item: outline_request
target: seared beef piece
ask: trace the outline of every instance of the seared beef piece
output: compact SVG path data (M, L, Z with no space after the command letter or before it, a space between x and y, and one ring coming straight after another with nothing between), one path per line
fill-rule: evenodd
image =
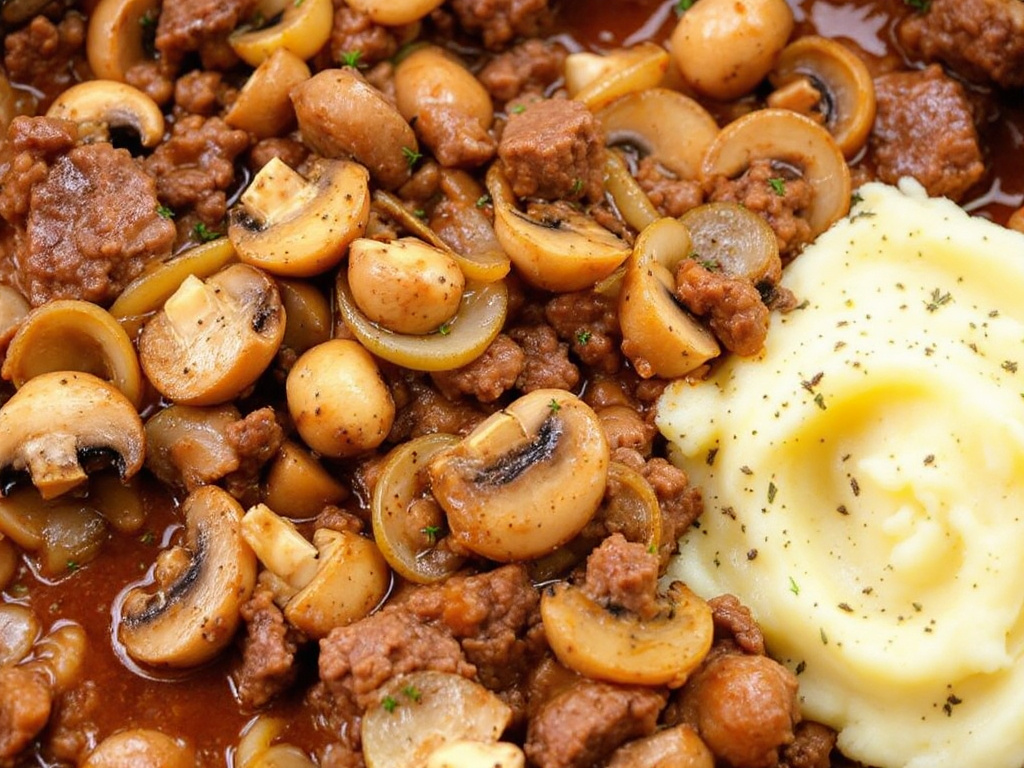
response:
M459 25L466 32L479 34L485 47L498 51L518 37L538 37L553 20L555 12L551 0L451 0L450 7L458 19Z

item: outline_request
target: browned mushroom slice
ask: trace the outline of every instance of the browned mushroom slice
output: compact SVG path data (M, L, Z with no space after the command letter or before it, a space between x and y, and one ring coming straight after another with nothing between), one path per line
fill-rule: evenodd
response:
M778 109L763 109L749 113L727 125L710 145L702 161L702 178L706 180L714 176L739 177L754 160L768 160L796 170L811 187L813 196L810 206L802 214L810 226L811 236L815 237L848 212L850 204L851 188L850 171L841 151L830 133L811 119L790 110Z
M294 125L296 118L290 95L292 89L310 77L310 69L302 59L287 49L282 48L275 51L258 66L250 76L225 114L224 119L229 125L247 130L259 138L267 138L287 133Z
M263 19L279 19L270 26L259 29L240 29L230 36L228 42L240 58L252 66L257 66L275 51L283 47L305 61L317 53L330 38L333 15L332 0L303 0L299 2L284 0L259 0L256 10Z
M189 276L145 327L139 340L140 361L147 376L157 390L176 403L191 405L215 405L231 400L252 385L271 362L280 345L285 330L285 317L276 284L259 269L235 263L205 281Z
M162 111L152 98L137 88L115 80L91 80L78 83L62 92L47 110L47 116L69 120L78 124L82 133L98 140L108 140L110 126L130 127L137 132L144 147L153 147L163 139L164 129L164 119Z
M497 561L525 560L547 554L574 537L594 515L604 495L611 452L597 416L590 407L566 390L543 389L530 392L484 421L459 443L438 453L428 467L433 495L446 512L452 539L468 550Z
M144 436L142 422L132 403L113 385L91 374L80 372L59 371L41 374L27 381L0 409L0 494L7 494L18 472L27 472L43 498L53 498L84 483L95 459L111 457L122 479L133 476L144 464Z
M623 337L622 350L642 377L674 378L690 374L720 353L719 345L712 334L675 301L672 294L675 285L674 270L678 262L690 255L690 236L685 226L675 219L661 218L643 230L637 238L623 278L619 299L619 314Z
M189 668L211 659L230 643L240 620L239 609L252 593L256 575L256 557L241 535L242 508L232 496L218 486L204 486L185 498L182 509L186 527L186 538L183 544L161 552L155 571L155 584L149 587L136 587L127 593L118 615L118 637L130 657L138 662L156 667Z
M294 277L314 276L328 270L340 261L352 240L362 235L367 224L370 200L367 171L359 164L341 160L319 160L313 164L307 180L278 158L274 158L261 169L241 197L239 205L231 210L228 236L241 261L262 268L275 275Z
M125 82L128 71L147 60L144 38L146 24L156 21L160 10L160 0L99 0L90 15L86 41L86 52L89 64L96 77Z
M834 40L813 36L801 38L785 47L769 78L777 90L768 96L767 102L770 107L789 108L820 120L831 133L846 158L853 158L865 144L874 121L876 110L876 100L873 80L864 61L844 45Z
M625 94L644 91L659 85L669 67L670 57L665 48L655 43L647 41L630 48L616 50L606 55L580 52L570 54L566 61L566 84L570 95L593 111L599 110Z

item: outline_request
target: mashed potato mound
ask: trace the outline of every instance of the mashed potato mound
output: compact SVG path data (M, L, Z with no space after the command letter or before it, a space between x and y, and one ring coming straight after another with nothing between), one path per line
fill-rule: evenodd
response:
M659 404L659 427L672 445L673 457L704 490L706 514L683 541L672 572L705 598L729 591L747 603L764 629L770 652L799 675L804 716L837 728L840 748L848 757L882 768L1021 768L1024 755L1024 236L967 214L948 200L928 199L917 184L905 181L900 188L865 184L850 215L819 238L787 268L782 282L802 302L797 310L774 317L764 353L755 359L726 359L704 382L671 384Z

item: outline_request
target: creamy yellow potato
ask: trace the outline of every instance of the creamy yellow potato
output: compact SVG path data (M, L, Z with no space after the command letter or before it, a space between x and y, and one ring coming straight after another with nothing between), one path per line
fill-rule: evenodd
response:
M704 597L731 591L748 604L765 630L770 652L799 674L804 715L839 729L839 747L849 756L874 766L1019 768L1024 762L1024 236L968 215L947 200L927 199L918 185L907 182L900 188L866 184L850 216L824 234L788 267L782 281L803 304L790 314L774 316L765 351L758 359L728 359L702 383L674 382L660 401L659 427L672 444L675 459L704 490L706 509L699 526L685 537L672 573Z

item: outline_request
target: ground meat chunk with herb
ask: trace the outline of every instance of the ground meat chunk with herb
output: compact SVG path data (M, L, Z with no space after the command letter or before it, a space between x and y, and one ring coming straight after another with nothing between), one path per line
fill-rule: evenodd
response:
M5 188L0 213L15 228L12 240L16 251L4 255L9 261L1 268L6 279L20 289L34 307L54 299L71 298L107 304L152 261L168 256L175 238L174 225L158 214L155 184L128 152L104 142L67 147L77 134L69 124L44 118L18 118L8 131L9 145L0 166L0 182ZM24 193L23 201L15 202L10 195ZM60 147L68 148L65 154L55 154Z
M227 191L235 182L235 159L249 147L249 135L244 131L230 128L220 117L205 118L199 115L187 115L174 124L170 137L158 147L145 161L146 170L156 179L159 198L162 203L177 212L190 209L208 226L216 226L224 219L227 207Z
M681 691L679 704L683 721L694 727L714 755L725 764L737 768L773 768L778 765L780 751L794 741L794 727L800 718L797 696L798 682L794 674L767 656L741 654L715 648Z
M452 434L466 434L487 415L474 407L469 400L452 401L445 397L427 381L413 377L392 382L391 389L396 405L396 416L387 440L396 443L419 436L436 432L444 432Z
M176 2L162 4L156 28L155 47L162 57L175 64L183 60L188 53L198 52L204 69L226 68L237 59L227 42L228 35L254 14L257 0L176 0Z
M517 380L516 387L524 393L543 388L558 388L572 391L578 383L580 378L579 368L568 359L568 345L560 342L553 328L545 324L532 326L520 327L509 330L509 336L523 348L526 356L526 361L522 372Z
M243 707L251 711L264 705L290 685L296 678L295 654L299 647L301 639L298 634L285 620L282 611L273 603L273 595L269 590L260 588L241 608L241 615L246 625L246 632L242 641L242 663L234 676L238 697Z
M623 686L587 679L582 679L545 703L529 723L524 748L528 761L539 768L589 768L599 764L617 748L627 741L654 733L661 708L665 706L666 696L662 690L637 686Z
M659 555L663 567L667 564L669 557L678 551L678 540L703 512L703 499L699 488L691 485L685 472L662 457L655 457L646 461L639 470L652 486L658 499L661 513L662 528Z
M877 114L869 140L869 149L879 180L895 184L901 177L910 176L922 184L930 196L945 196L955 201L961 200L970 188L983 177L985 170L972 108L963 86L945 74L937 64L923 70L888 73L875 79Z
M84 67L84 48L86 25L84 17L75 12L70 12L56 24L43 15L37 16L21 29L12 32L5 37L4 64L7 76L12 81L30 87L42 95L36 109L38 114L44 113L56 96L81 79Z
M661 609L657 599L659 564L657 555L648 551L644 544L627 541L621 533L615 533L605 539L587 558L585 579L583 588L591 598L602 605L620 608L645 620L655 617Z
M479 34L486 48L494 50L499 50L518 37L539 37L554 18L554 9L550 0L451 0L450 7L456 16L460 27L467 32Z
M728 350L743 356L754 355L762 349L767 335L770 313L762 300L759 292L748 280L732 277L706 268L695 260L689 258L681 261L676 272L676 296L695 315L707 317L709 326L721 342Z
M561 44L537 39L530 39L491 59L478 74L478 79L500 105L509 102L525 93L543 93L547 87L562 77L567 51Z
M712 598L708 602L712 610L712 615L716 633L716 639L727 639L735 642L742 651L749 654L762 655L766 652L763 635L749 609L733 595L725 594Z
M678 217L704 202L704 192L700 182L696 180L676 178L660 167L654 159L648 156L640 159L637 165L636 179L638 183L647 194L651 202L663 216Z
M792 178L792 174L774 166L770 160L754 160L742 175L735 179L718 176L711 177L705 185L706 198L710 201L737 202L765 218L778 238L780 254L792 254L809 241L811 236L810 224L802 216L812 202L813 190L807 182L799 178Z
M610 448L613 453L621 448L631 449L641 456L650 455L654 439L658 432L656 426L639 411L630 405L616 404L595 409L608 442Z
M322 69L347 63L352 66L371 67L394 56L400 46L399 34L404 28L390 28L377 24L366 14L336 0L331 34L328 45L323 49L317 59L318 66Z
M602 373L613 374L622 368L622 357L619 347L621 340L621 332L619 327L617 298L592 291L585 291L558 295L545 304L544 317L556 331L560 339L569 343L571 351L587 366Z
M239 462L238 468L226 477L225 487L247 507L258 501L258 482L262 468L276 455L285 438L284 429L278 421L274 410L268 406L254 411L229 426L225 432L225 440L238 456Z
M1024 85L1024 5L1016 0L931 0L925 12L910 15L898 28L899 40L910 50L920 54L926 61L942 61L964 78L981 83L993 82L1004 88L1018 88Z
M539 198L547 200L598 200L603 194L604 137L598 119L581 102L565 99L542 99L531 103L521 111L511 114L498 145L498 155L515 195L521 198Z
M787 768L828 768L832 765L831 754L836 745L837 735L833 729L823 724L811 721L802 721L795 728L794 741L783 749L781 764Z
M13 759L43 730L49 719L53 702L51 689L44 676L22 667L0 667L0 766L13 765Z
M450 399L457 399L463 395L469 395L482 402L493 402L514 386L526 363L526 356L522 348L505 334L499 334L479 358L464 366L450 371L444 371L433 374L432 378L444 395Z

